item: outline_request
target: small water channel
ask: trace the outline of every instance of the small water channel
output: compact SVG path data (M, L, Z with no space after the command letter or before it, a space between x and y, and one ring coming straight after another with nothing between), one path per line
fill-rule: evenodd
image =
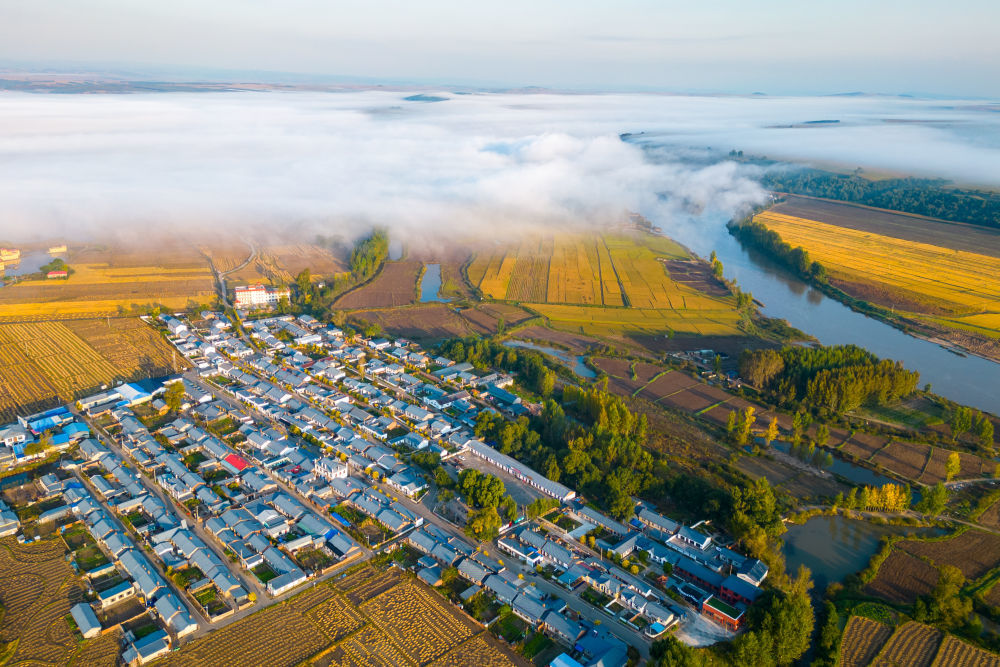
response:
M833 464L825 470L842 477L857 485L880 486L890 483L901 483L897 480L880 474L862 466L844 460L838 457L837 453L833 452ZM784 453L791 455L791 443L780 441L774 441L771 446Z
M784 537L783 549L788 572L793 573L803 564L810 569L815 585L814 590L821 593L829 583L841 581L849 575L865 568L878 549L880 539L887 535L915 535L942 534L943 528L918 528L903 526L881 525L840 516L816 516L801 524L789 525Z
M436 263L429 263L424 265L425 269L420 284L420 303L437 302L446 302L450 300L440 296L440 290L442 285L441 268L440 264Z
M566 351L525 341L517 340L510 340L502 343L509 347L513 347L529 349L553 356L567 365L579 376L586 379L591 379L596 378L596 374L593 370L586 366L584 356L572 356Z

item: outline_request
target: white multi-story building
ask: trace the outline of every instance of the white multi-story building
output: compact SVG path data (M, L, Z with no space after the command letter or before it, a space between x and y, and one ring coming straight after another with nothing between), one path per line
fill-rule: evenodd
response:
M235 306L238 308L248 308L266 306L272 306L278 303L282 298L290 299L290 290L287 288L275 288L259 284L235 287L234 292Z
M339 478L343 479L347 477L348 469L344 464L329 458L319 458L314 463L314 473L317 477L321 477L329 481Z

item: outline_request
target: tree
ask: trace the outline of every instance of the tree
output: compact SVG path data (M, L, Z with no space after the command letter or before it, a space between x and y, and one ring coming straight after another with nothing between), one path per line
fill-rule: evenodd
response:
M778 351L770 349L751 351L747 350L740 356L739 363L740 374L748 383L757 388L764 388L770 381L784 370L785 364L783 357Z
M438 465L435 471L435 484L441 489L446 489L451 487L455 484L452 479L443 466Z
M991 420L985 416L982 415L977 425L977 437L982 447L986 449L991 453L994 447L994 426Z
M765 432L764 437L765 446L770 447L772 443L779 435L779 430L777 418L773 416Z
M546 463L545 474L547 478L555 482L559 481L561 474L561 470L558 464L558 461L554 454L550 455Z
M915 509L919 512L933 516L937 516L943 512L947 504L949 492L946 486L941 481L925 490L919 502L915 505Z
M164 400L170 411L175 413L179 411L183 402L184 392L183 382L177 381L169 384L164 393Z
M973 412L971 408L963 406L957 406L952 412L950 424L953 439L956 439L971 429L973 420Z
M804 413L800 412L796 412L793 416L792 421L792 441L793 445L798 445L801 439L804 426Z
M756 421L756 409L752 406L748 406L741 411L737 431L737 442L742 446L747 445L750 439L751 431Z
M24 448L24 452L26 456L32 456L46 452L51 447L52 437L48 432L44 432L37 442L31 442L26 444Z
M539 386L539 394L543 397L549 397L552 393L554 389L556 376L554 372L550 370L545 370L540 377Z
M495 508L499 505L505 494L504 482L494 475L485 474L473 469L466 469L459 475L459 486L462 493L470 505L480 508L490 507Z
M958 452L953 451L949 455L946 464L946 480L950 481L960 472L961 466L961 460Z
M731 437L735 435L737 419L735 411L730 411L727 418L727 423L726 428L727 434Z
M721 375L722 369L722 361L720 355L716 354L713 361L713 372L717 375Z
M506 522L511 522L516 518L517 510L517 504L510 495L506 495L500 503L498 508L501 518Z
M825 424L820 424L817 431L816 444L821 447L825 447L828 443L830 434L828 426Z
M706 659L692 648L684 644L671 634L655 641L650 648L650 662L657 667L701 667L706 664Z
M466 525L465 531L468 536L477 539L482 542L486 542L491 541L498 536L502 522L495 506L488 506L471 514Z
M950 565L945 565L940 568L939 579L927 602L929 620L934 621L948 629L953 630L966 623L973 606L972 600L960 594L966 582L964 575L957 567Z
M836 606L828 600L824 604L824 615L825 619L820 631L818 644L821 651L825 653L828 658L833 658L830 662L831 664L835 663L836 651L840 641L841 632L840 625L840 618Z

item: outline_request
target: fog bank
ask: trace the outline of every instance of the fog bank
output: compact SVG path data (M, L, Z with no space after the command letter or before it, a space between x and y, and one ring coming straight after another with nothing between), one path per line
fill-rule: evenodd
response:
M123 229L129 235L156 230L200 236L210 233L310 238L318 234L351 238L377 224L410 241L473 235L491 238L533 227L605 226L620 219L624 210L639 211L663 227L718 233L718 222L767 197L757 183L758 168L718 159L732 148L778 158L855 165L1000 187L1000 116L999 109L972 103L879 98L761 98L630 95L540 95L432 93L444 101L408 101L405 93L380 91L340 93L287 92L125 95L62 95L0 94L0 242L53 236L94 237ZM623 143L622 132L646 133ZM830 119L840 123L816 125L807 122Z

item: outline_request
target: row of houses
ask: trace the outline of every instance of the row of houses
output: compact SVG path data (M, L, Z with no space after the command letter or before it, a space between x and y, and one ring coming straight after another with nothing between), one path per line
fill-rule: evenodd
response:
M470 583L470 587L461 596L466 599L481 593L490 595L503 604L510 605L512 612L534 628L541 628L570 645L584 634L583 626L565 614L566 604L561 599L544 595L523 579L508 573L501 562L487 556L462 539L449 535L435 526L428 524L425 528L413 531L407 537L407 543L425 556L418 562L417 576L432 586L441 584L441 568L455 567L460 575Z

